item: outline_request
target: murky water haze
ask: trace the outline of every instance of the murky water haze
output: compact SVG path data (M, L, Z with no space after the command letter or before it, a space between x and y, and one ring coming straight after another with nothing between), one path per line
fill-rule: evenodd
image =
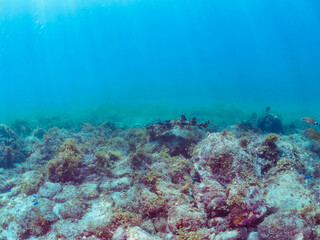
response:
M43 115L72 113L86 115L86 111L93 110L99 115L99 109L113 109L105 116L129 114L150 120L179 116L181 112L209 112L213 115L225 111L225 118L235 116L245 117L252 112L262 112L267 106L287 117L292 119L307 115L318 117L319 113L320 61L320 2L311 0L275 1L194 1L190 0L166 1L52 1L38 0L30 1L15 0L0 2L0 98L1 104L0 115L1 119L36 115L41 113Z

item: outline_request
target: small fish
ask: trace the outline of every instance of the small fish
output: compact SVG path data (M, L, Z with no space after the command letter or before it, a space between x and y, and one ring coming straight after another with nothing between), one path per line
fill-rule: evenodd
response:
M38 205L40 203L38 202L34 202L33 205Z
M320 133L319 133L315 130L311 128L308 128L306 131L306 132L309 136L310 138L316 141L320 141Z
M317 122L313 119L309 117L304 117L300 120L302 120L309 124L314 125L318 125L318 122Z

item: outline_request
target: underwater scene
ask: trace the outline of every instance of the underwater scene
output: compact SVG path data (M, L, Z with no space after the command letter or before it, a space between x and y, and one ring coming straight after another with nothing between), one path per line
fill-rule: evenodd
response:
M0 240L289 240L320 240L320 93L320 2L316 0L196 0L0 0Z

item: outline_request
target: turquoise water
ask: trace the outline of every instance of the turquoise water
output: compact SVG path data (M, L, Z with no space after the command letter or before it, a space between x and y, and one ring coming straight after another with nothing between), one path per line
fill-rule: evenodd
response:
M320 0L0 0L0 240L89 239L257 239L263 240L302 239L320 239L320 108Z
M105 115L122 111L136 116L145 112L140 109L145 108L149 119L163 118L164 114L179 116L182 111L194 111L199 110L216 112L220 109L236 109L233 115L241 115L238 111L248 112L261 111L267 106L282 113L299 117L310 115L316 118L319 111L320 63L320 2L315 0L272 0L268 1L248 0L241 1L221 0L175 0L148 1L134 0L111 0L107 1L89 0L72 1L68 0L1 0L0 5L0 118L5 119L11 116L20 116L41 113L45 115L56 112L80 113L85 115L86 110L93 110L99 113L99 109L116 109ZM129 112L129 106L135 106Z

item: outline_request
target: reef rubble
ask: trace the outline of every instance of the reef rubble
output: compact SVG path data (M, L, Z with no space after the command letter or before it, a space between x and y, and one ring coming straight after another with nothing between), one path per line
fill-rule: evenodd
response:
M194 118L189 122L183 114L179 119L154 123L143 127L121 128L110 122L94 125L84 122L78 132L71 128L45 127L31 127L21 133L14 132L25 128L0 125L0 240L22 239L41 240L49 239L130 240L203 240L235 240L320 239L320 167L319 142L300 131L285 133L277 118L270 126L271 116L269 112L264 115L256 126L245 123L239 123L220 130L211 131L208 127L209 122L200 123ZM261 128L262 121L267 121L269 128Z

